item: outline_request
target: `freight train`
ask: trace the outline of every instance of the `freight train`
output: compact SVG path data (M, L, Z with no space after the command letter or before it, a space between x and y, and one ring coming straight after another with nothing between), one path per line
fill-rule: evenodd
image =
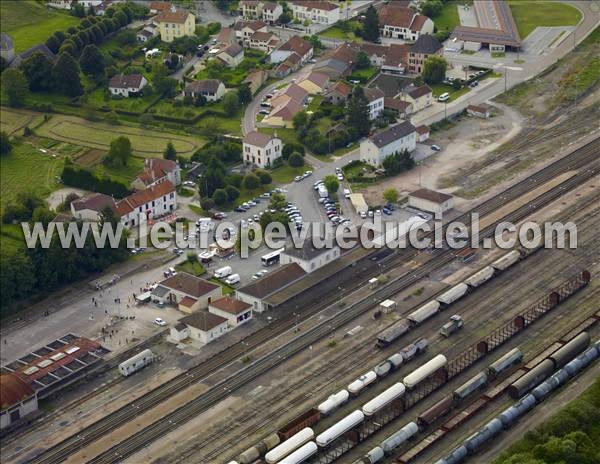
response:
M511 251L482 269L478 271L462 282L456 285L412 312L404 319L400 320L383 331L377 336L377 346L381 348L388 346L393 342L408 332L413 328L447 308L473 290L528 256L538 249L522 249Z

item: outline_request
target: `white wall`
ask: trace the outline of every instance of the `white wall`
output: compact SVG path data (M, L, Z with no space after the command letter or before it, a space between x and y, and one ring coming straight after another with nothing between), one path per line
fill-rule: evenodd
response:
M416 132L413 132L408 135L380 149L370 140L366 139L361 142L360 149L360 160L377 167L381 166L386 157L396 152L401 152L406 149L411 153L416 147Z

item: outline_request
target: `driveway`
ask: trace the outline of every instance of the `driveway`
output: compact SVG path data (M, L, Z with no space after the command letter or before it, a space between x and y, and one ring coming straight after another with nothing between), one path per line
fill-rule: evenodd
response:
M169 76L169 77L181 82L183 79L187 71L198 63L202 58L195 55L188 61L182 67L174 73Z

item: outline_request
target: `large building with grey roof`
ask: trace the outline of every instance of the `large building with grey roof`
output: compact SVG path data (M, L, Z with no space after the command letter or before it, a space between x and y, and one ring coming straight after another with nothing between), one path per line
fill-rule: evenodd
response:
M406 150L410 152L414 151L416 147L416 131L414 126L408 120L376 133L360 142L360 160L376 167L381 167L385 158L397 152L402 152Z
M307 238L301 247L295 247L293 244L287 247L282 253L280 259L281 264L288 264L295 263L299 265L302 269L308 273L312 272L339 258L341 251L333 239L333 247L316 247L311 240Z

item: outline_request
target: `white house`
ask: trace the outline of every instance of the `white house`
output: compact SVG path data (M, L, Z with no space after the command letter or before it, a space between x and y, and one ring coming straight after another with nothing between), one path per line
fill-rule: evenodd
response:
M383 113L384 107L384 100L385 94L378 88L365 88L364 91L366 97L368 101L369 119L373 120L379 117Z
M381 34L385 37L389 37L411 41L415 41L423 34L432 34L434 31L434 24L432 20L426 16L415 13L414 11L407 7L395 5L393 1L380 9L379 14L379 21L381 30Z
M412 106L412 111L415 112L419 111L433 104L433 97L431 88L425 84L417 87L411 84L403 89L402 93L403 95L403 100L409 102Z
M144 76L140 74L133 74L129 75L116 75L112 77L109 83L109 90L112 95L116 96L118 95L128 97L132 94L138 94L148 83Z
M295 53L300 59L300 65L305 64L313 55L314 49L310 42L307 41L298 36L293 36L271 53L270 58L270 63L279 63L283 62Z
M268 28L266 23L262 21L243 21L241 22L237 22L234 26L237 38L242 40L243 43L248 43L252 35L257 32L268 32Z
M217 58L221 60L226 66L233 68L237 67L241 63L244 58L244 52L243 47L236 43L234 43L223 50L217 54Z
M283 266L254 282L236 290L236 298L252 306L253 312L262 312L272 308L265 300L265 299L300 279L307 274L297 263L292 263Z
M294 18L299 20L302 22L308 20L313 23L328 25L334 24L340 20L340 9L338 5L325 1L303 0L296 0L288 3L291 8Z
M243 138L243 159L244 163L258 166L262 168L267 167L272 165L274 161L280 157L282 152L282 140L276 137L256 131L251 131Z
M127 197L116 202L116 209L117 213L121 218L121 222L127 227L137 226L142 222L162 217L174 212L177 207L177 195L174 184L169 181L163 181L146 189L138 191Z
M258 31L249 37L249 41L245 44L250 48L255 49L263 51L267 53L271 53L277 46L279 42L278 38L275 34L268 32L264 32Z
M375 134L360 142L360 160L377 167L381 166L385 158L397 152L401 152L405 150L412 152L416 147L416 131L414 126L409 121L405 121Z
M270 23L275 22L280 17L283 12L283 7L277 2L265 2L258 0L240 0L238 10L241 16L245 19L261 19Z
M92 193L76 200L72 201L70 206L73 217L78 220L85 221L99 221L101 218L101 211L107 207L115 208L115 201L111 196L100 193Z
M334 246L331 248L315 248L310 240L306 240L301 248L297 248L293 246L289 246L280 254L280 262L282 265L294 263L298 264L302 269L308 273L312 272L339 258L341 251L334 241Z
M424 188L412 192L408 196L408 206L421 210L433 213L442 213L450 209L454 206L454 200L453 196L432 190Z
M283 8L279 2L274 1L272 2L267 2L263 4L262 13L262 20L269 23L273 23L278 20L283 12Z
M164 181L169 181L175 186L181 185L181 168L177 162L170 160L158 158L146 158L144 161L144 171L136 177L136 178L132 183L132 187L138 190L142 190L155 185Z
M221 286L184 272L180 272L160 282L152 292L152 300L159 303L176 305L181 312L191 313L207 309L209 304L222 296Z
M201 95L201 96L205 97L208 102L215 102L221 100L225 93L225 86L221 81L214 79L205 79L207 80L193 81L186 85L184 91L184 96L196 98Z
M228 296L223 297L211 302L208 307L208 312L227 319L229 328L233 328L252 320L252 305Z
M181 324L185 325L185 329L176 331L181 332L186 331L190 339L206 344L214 340L227 333L228 329L228 319L209 312L205 310L201 310L188 315L179 320L179 324L174 329L182 328ZM173 329L171 333L173 336Z

